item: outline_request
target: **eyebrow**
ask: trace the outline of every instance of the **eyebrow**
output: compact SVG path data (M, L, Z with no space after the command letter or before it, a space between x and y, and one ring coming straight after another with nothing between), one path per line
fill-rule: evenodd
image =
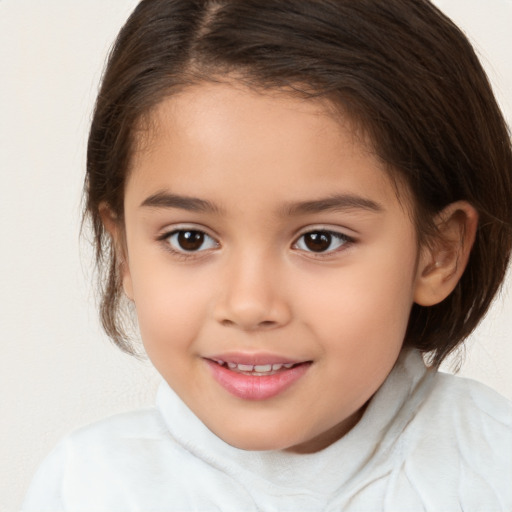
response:
M329 197L315 200L288 203L282 209L282 213L288 216L292 216L311 213L319 213L327 211L344 211L358 209L369 211L377 213L385 210L380 204L370 199L350 194L338 194ZM194 212L207 213L219 213L220 209L214 204L209 201L203 199L187 196L183 196L163 191L148 196L141 204L140 207L161 208L176 208Z
M193 197L178 195L162 191L149 196L141 203L140 207L163 208L176 208L194 212L210 212L217 213L219 212L219 208L209 201Z
M296 215L312 213L319 213L327 211L345 211L359 209L377 213L384 211L383 206L373 200L359 196L350 194L339 194L316 200L292 203L285 206L284 213L291 216Z

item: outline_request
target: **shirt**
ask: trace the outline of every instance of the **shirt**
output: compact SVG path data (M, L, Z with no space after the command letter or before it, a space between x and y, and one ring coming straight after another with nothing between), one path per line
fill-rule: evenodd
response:
M212 511L233 512L381 511L396 512L510 512L512 508L512 405L497 393L478 382L427 369L419 352L411 349L402 354L387 379L370 401L360 421L341 439L315 454L298 454L281 451L244 451L228 445L210 431L187 407L164 381L160 386L155 407L117 415L76 431L64 439L46 459L35 476L23 506L23 512L130 512Z

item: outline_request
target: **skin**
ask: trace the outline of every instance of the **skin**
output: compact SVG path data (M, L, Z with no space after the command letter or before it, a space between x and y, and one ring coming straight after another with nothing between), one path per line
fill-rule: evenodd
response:
M152 363L181 398L210 430L232 446L252 450L280 449L303 453L318 451L340 438L358 422L366 404L389 374L401 350L412 302L428 304L439 302L451 291L465 266L466 254L460 254L461 236L476 227L476 213L463 202L444 212L444 224L454 243L439 250L419 250L407 200L400 200L381 163L346 119L334 118L320 102L299 100L283 93L257 93L231 83L196 85L162 102L152 114L150 131L134 156L125 191L124 224L120 226L105 206L102 212L106 227L118 241L123 238L123 284L126 295L135 302L143 344ZM268 355L311 363L304 375L279 395L263 400L244 400L229 393L214 380L206 359L228 352ZM179 244L177 230L205 232L204 243L196 250L185 252ZM341 234L331 237L327 249L315 253L305 243L305 233L327 231ZM199 199L204 203L163 201L162 194ZM312 202L336 197L336 205Z

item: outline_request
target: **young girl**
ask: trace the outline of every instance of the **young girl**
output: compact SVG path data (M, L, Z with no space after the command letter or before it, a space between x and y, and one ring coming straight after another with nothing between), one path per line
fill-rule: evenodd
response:
M512 153L509 135L482 68L464 35L427 0L265 0L142 0L122 30L107 64L89 136L85 213L93 221L103 288L102 319L106 331L123 350L136 353L126 332L123 313L133 305L145 351L163 378L155 408L119 415L77 431L62 441L40 468L25 500L24 511L376 511L512 511L512 408L506 400L481 384L436 372L443 359L468 336L486 312L503 279L512 246Z

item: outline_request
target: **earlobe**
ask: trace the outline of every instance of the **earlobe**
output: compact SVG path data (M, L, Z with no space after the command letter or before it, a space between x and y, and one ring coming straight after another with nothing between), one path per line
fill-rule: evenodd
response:
M112 240L112 244L115 254L115 263L117 267L125 295L131 300L133 300L133 290L131 276L128 262L125 236L123 223L112 210L108 204L102 203L99 207L99 212L104 228L109 234Z
M431 306L439 303L443 300L453 291L465 270L475 238L478 222L478 214L475 208L465 201L458 201L447 206L436 218L436 223L438 232L436 238L427 246L423 247L419 259L416 278L416 284L414 298L414 302L423 306Z

